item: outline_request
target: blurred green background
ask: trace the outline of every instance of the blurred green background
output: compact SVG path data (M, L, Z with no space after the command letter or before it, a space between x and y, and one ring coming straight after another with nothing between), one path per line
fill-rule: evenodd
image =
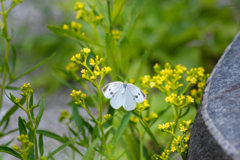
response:
M240 11L240 0L150 0L145 0L143 7L139 8L141 11L134 28L129 35L129 39L132 45L131 56L131 64L128 75L133 75L139 64L145 49L151 48L151 52L148 58L147 64L142 74L153 74L152 67L156 62L162 65L167 62L173 66L181 64L189 68L203 66L209 74L225 49L239 31ZM46 0L38 1L24 0L24 2L18 5L10 14L8 19L9 25L14 31L13 43L16 47L18 56L17 67L17 72L21 73L44 59L54 52L57 53L53 59L35 72L31 73L31 82L35 87L44 88L50 93L58 88L60 84L51 76L51 72L55 72L54 66L61 66L65 67L72 55L78 52L81 48L76 41L58 36L52 33L45 25L51 25L62 26L64 23L69 24L75 19L76 12L72 9L76 1L70 0L66 1L62 0L53 0L50 2ZM130 13L135 2L128 0L125 5L122 14L113 28L121 30L128 22ZM4 44L1 38L0 49L1 58L4 54ZM91 27L83 24L83 32L91 32ZM81 2L93 4L96 1L82 0ZM104 23L109 23L106 16Z
M156 63L162 66L168 61L173 67L178 64L184 65L189 69L195 67L204 67L207 73L210 73L224 51L239 31L240 13L240 0L145 0L144 5L140 8L135 9L140 12L134 27L128 35L132 50L128 52L131 56L129 70L126 74L128 77L136 73L141 62L142 56L146 49L151 49L147 62L141 74L142 76L147 74L152 75L154 74L152 67ZM16 47L18 57L16 69L17 76L51 55L54 51L57 54L48 62L29 75L29 81L32 85L34 89L41 89L41 93L48 95L59 89L63 85L52 76L52 72L56 73L66 79L69 79L57 71L56 66L64 68L70 61L71 56L77 53L82 49L76 41L58 36L50 31L45 25L63 26L63 24L69 24L73 21L77 21L83 25L82 31L88 34L88 37L93 37L93 30L89 25L82 21L75 20L76 12L73 8L76 1L72 0L43 0L39 1L25 0L21 4L17 5L10 14L8 19L9 27L13 28L14 32L12 44ZM122 13L113 27L122 31L129 22L129 17L136 1L131 0L127 0ZM150 110L158 112L167 106L164 95L157 93L151 98L151 105L156 107ZM95 4L97 9L99 4L105 5L103 26L108 24L108 20L106 16L107 8L104 0L80 0L86 4ZM5 51L4 41L0 38L0 64L2 64ZM156 132L158 123L164 123L168 120L162 118L152 126ZM101 32L102 26L98 26L101 42L104 42L104 32ZM191 114L183 119L193 118L197 110L191 110ZM166 117L172 116L172 111L168 110ZM160 133L159 137L166 136L166 133ZM6 1L6 7L10 5L10 1Z

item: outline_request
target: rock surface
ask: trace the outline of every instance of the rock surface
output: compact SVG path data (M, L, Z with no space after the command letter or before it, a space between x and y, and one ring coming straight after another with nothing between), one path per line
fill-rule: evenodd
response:
M192 160L240 160L240 31L232 42L227 48L215 67L212 72L206 83L205 89L202 98L201 104L200 104L196 118L194 122L191 134L187 159Z

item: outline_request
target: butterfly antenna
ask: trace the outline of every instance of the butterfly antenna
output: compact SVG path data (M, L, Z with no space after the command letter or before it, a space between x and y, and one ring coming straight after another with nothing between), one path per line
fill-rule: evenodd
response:
M116 75L124 81L125 81L122 77L116 74Z
M133 74L133 75L129 77L126 81L132 77L136 75L137 74Z

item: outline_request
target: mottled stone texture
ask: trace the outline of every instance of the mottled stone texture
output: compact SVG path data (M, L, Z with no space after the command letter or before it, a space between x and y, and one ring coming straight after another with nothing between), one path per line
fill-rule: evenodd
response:
M240 31L233 41L227 48L219 61L213 70L208 80L207 80L205 88L195 121L194 122L191 134L187 159L190 160L240 160Z

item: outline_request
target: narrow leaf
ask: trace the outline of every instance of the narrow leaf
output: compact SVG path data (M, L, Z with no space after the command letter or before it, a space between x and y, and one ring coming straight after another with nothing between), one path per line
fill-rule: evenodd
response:
M106 50L107 56L110 67L118 74L119 72L119 63L118 50L117 45L116 45L114 40L112 36L108 33L107 32L105 36Z
M62 137L54 133L48 131L42 130L37 130L37 133L40 134L42 132L43 135L50 138L54 139L62 143L64 143L68 142L68 139ZM73 149L75 151L81 155L83 155L76 147L71 144L68 146Z
M54 155L59 152L59 151L63 149L75 141L80 135L80 133L78 136L71 140L65 143L59 147L47 156L48 159L52 157L54 156L52 155Z
M143 127L148 134L155 144L159 149L159 150L164 151L164 150L158 143L153 134L150 130L148 126L145 126L147 125L143 122L144 121L140 119L140 122Z
M99 141L99 140L97 137L91 144L88 148L86 153L84 155L82 159L83 160L90 160L94 158L94 154L95 150L94 149L98 143Z
M23 120L19 115L18 122L19 132L20 136L22 134L27 134L26 126L25 125Z
M139 78L141 75L142 71L146 65L145 64L147 60L147 58L148 58L150 54L150 50L146 50L144 54L142 56L140 66L139 65L137 73L135 77L136 79L140 79Z
M115 0L113 8L112 19L112 26L114 24L118 17L123 8L124 4L125 4L126 0Z
M83 135L85 138L85 133L84 124L82 119L80 115L79 116L79 112L76 106L72 106L73 112L73 119L74 119L77 126L79 130Z
M17 158L22 160L22 158L19 153L18 153L11 148L4 146L0 146L0 152L8 153L9 154Z
M63 79L61 78L53 72L52 71L52 76L58 80L58 81L62 83L68 87L72 89L75 89L76 91L76 87L75 87Z
M13 75L15 68L16 61L17 59L17 55L16 50L13 44L12 47L12 72L11 72Z
M15 90L19 90L21 88L17 87L8 86L4 89Z
M123 39L126 35L127 35L129 31L134 29L136 21L141 11L141 9L143 5L145 0L139 0L135 1L135 3L132 9L132 11L129 17L130 17L129 21L128 22L124 28L122 35L119 41L117 42L120 43Z
M32 93L30 97L29 107L30 109L33 105L33 95ZM34 118L34 113L32 108L30 111L30 113L32 118Z
M36 127L37 128L41 120L42 115L45 107L45 101L43 95L42 96L40 106L39 113L37 117L38 117L38 121Z
M32 147L29 149L28 160L35 160L34 153L34 147ZM29 141L33 143L34 144L35 143L34 140L34 132L35 131L29 130L29 135L28 133L29 139ZM38 152L37 150L36 152Z
M43 156L44 152L44 147L43 140L43 136L42 131L39 135L39 147L40 155Z
M126 113L123 117L119 125L113 140L113 146L115 146L115 148L117 144L122 135L125 130L127 126L129 121L132 114L131 112L126 112Z
M34 70L42 65L51 59L55 54L54 52L53 54L43 61L39 63L35 66L27 71L21 75L13 79L9 82L7 86L12 83L24 76L28 74Z
M124 38L121 42L119 48L120 46L120 64L122 73L126 74L125 73L127 72L129 65L130 59L130 55L132 55L128 53L131 53L131 49L132 50L129 42L127 38L125 36Z
M98 46L102 46L101 45L94 41L84 35L82 35L78 33L77 34L74 30L70 29L67 30L62 28L63 27L52 26L48 25L47 27L54 33L60 36L71 38L77 40L83 41L84 42L93 44Z

